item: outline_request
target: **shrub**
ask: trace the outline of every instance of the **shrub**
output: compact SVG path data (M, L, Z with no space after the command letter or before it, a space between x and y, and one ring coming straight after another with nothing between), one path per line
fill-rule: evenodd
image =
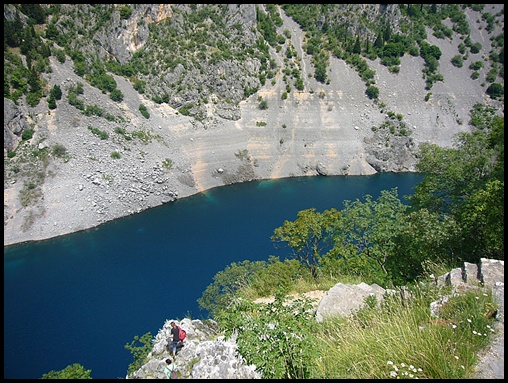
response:
M41 97L39 93L31 92L29 93L28 93L26 97L26 101L29 106L34 107L38 105Z
M504 87L500 84L496 83L492 83L487 89L486 92L491 98L496 99L504 95Z
M43 375L41 379L92 379L90 375L91 370L85 370L83 366L79 364L68 365L65 369L58 371L53 370L48 373Z
M116 101L114 102L119 102L123 101L123 94L119 89L115 89L110 92L110 96L111 100Z
M52 154L57 157L62 157L66 155L67 151L67 149L62 144L58 144L58 143L54 145L52 150Z
M168 170L171 170L173 163L173 161L171 159L167 158L162 162L162 166Z
M369 86L366 91L367 96L371 99L377 99L379 94L379 90L377 87L373 86Z
M48 100L48 108L51 109L56 109L57 107L56 101L54 97L50 96Z
M451 59L451 63L456 67L461 68L463 65L463 59L461 55L456 55Z
M139 105L139 110L142 115L147 119L151 118L150 117L149 112L147 110L146 106L145 106L142 104Z
M121 19L127 19L131 16L132 12L132 9L128 6L122 6L120 9L120 15Z
M32 138L34 131L31 129L27 129L23 131L22 136L22 141L29 140Z
M268 109L268 105L266 100L261 100L259 105L259 109L264 110Z
M111 153L111 158L115 159L119 159L121 158L121 154L117 151L115 151Z
M105 131L103 131L99 129L94 127L88 126L88 129L94 134L98 136L101 140L105 140L109 138L109 134Z

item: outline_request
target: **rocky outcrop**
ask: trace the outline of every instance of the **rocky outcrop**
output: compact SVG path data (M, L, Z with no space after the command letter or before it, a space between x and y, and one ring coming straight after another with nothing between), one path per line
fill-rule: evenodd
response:
M320 302L316 312L316 322L322 322L326 317L339 315L346 316L365 305L365 299L370 296L375 296L378 306L384 298L384 294L388 291L376 284L368 285L363 282L357 285L351 285L339 283L332 287Z
M495 299L499 306L495 316L504 322L504 261L482 258L479 266L465 261L463 268L456 268L436 278L433 282L438 286L452 286L453 295L471 289L491 289ZM321 300L317 308L315 317L318 322L322 322L327 316L346 316L366 305L365 299L371 296L375 297L378 307L383 300L386 293L396 293L396 290L389 289L385 290L376 284L368 285L363 282L357 285L351 285L339 283L332 287ZM431 304L431 314L437 316L440 307L448 301L449 297L442 297L441 299ZM397 289L403 298L406 293L406 289L402 287Z
M452 286L454 294L470 289L491 289L493 295L495 300L499 306L496 313L496 317L502 322L504 322L504 261L500 260L481 258L479 266L465 261L463 268L456 268L438 277L435 282L439 286ZM431 304L431 313L437 316L440 307L444 304L448 297L443 298Z
M4 97L4 158L10 152L15 150L21 140L21 136L23 131L29 128L27 120L21 110L17 107L13 101Z
M179 348L174 362L178 370L179 378L202 379L258 379L262 377L255 370L255 366L246 364L242 357L237 353L236 336L227 339L218 333L217 324L212 320L202 321L185 318L181 321L173 320L188 333L183 347ZM171 320L167 320L162 329L158 332L153 340L153 350L148 356L148 361L137 371L127 376L126 379L163 379L167 376L163 373L166 358L172 358L171 345Z

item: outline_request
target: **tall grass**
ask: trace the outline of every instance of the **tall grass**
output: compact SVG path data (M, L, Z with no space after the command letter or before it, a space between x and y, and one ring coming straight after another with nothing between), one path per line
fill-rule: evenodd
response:
M399 296L392 296L384 301L380 309L372 308L367 306L349 317L337 317L325 319L316 329L316 344L320 345L320 354L312 374L314 378L351 378L372 379L395 378L425 378L444 379L471 378L478 360L477 353L489 343L493 332L492 328L494 303L490 294L479 290L465 293L451 297L439 313L439 318L432 317L429 304L444 294L436 288L424 288L420 286L412 289L412 298L408 301L402 301Z

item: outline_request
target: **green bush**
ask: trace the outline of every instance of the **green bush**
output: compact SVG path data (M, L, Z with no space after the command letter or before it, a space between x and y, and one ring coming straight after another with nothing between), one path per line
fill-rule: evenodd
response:
M65 369L58 371L51 371L48 373L43 375L41 379L92 379L91 375L91 370L85 370L83 366L79 364L68 365Z
M151 118L150 117L150 115L146 107L142 104L139 105L139 110L142 115L147 119Z
M28 93L26 97L26 101L29 106L34 107L38 105L40 101L41 97L39 93L31 92L29 93Z
M57 157L62 157L66 155L67 151L67 149L62 144L58 144L58 143L54 145L52 150L52 154Z
M105 140L109 138L109 134L105 131L100 130L100 129L90 126L88 126L88 129L94 134L98 136L101 140Z
M53 110L54 109L58 108L57 107L56 101L54 97L50 96L48 100L48 108Z
M377 99L379 94L379 90L377 87L373 86L369 86L366 91L366 93L370 100L371 99Z
M27 129L23 131L22 136L22 141L29 140L32 138L34 131L33 129Z
M119 102L123 101L123 94L119 89L115 89L110 92L110 96L111 100L116 101L114 102Z
M461 55L456 55L452 57L451 62L455 67L461 68L463 65L463 59Z
M121 158L121 154L117 151L115 151L111 153L111 158L115 159L119 159Z
M132 353L134 360L129 366L128 369L127 374L130 374L138 370L146 361L148 355L152 350L153 347L152 342L152 337L151 332L147 332L142 337L134 336L133 340L130 344L126 344L124 347ZM143 344L141 346L137 345L139 343Z
M501 84L495 83L493 83L487 88L486 92L491 98L495 99L499 98L504 95L504 88Z
M297 299L288 304L282 295L277 295L273 303L257 305L243 300L236 300L232 302L227 312L223 312L216 318L221 328L229 337L235 330L238 334L237 343L240 354L245 358L247 364L254 364L265 379L310 379L313 365L318 358L318 344L312 340L312 334L314 319L311 301L307 299Z
M129 6L125 5L120 8L120 15L121 19L127 19L131 16L132 12L132 10Z

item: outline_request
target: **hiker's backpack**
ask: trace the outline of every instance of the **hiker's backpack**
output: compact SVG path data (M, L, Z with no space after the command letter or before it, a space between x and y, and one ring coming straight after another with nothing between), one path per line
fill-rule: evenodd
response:
M186 331L179 326L178 325L179 333L179 337L180 341L184 341L186 337Z

